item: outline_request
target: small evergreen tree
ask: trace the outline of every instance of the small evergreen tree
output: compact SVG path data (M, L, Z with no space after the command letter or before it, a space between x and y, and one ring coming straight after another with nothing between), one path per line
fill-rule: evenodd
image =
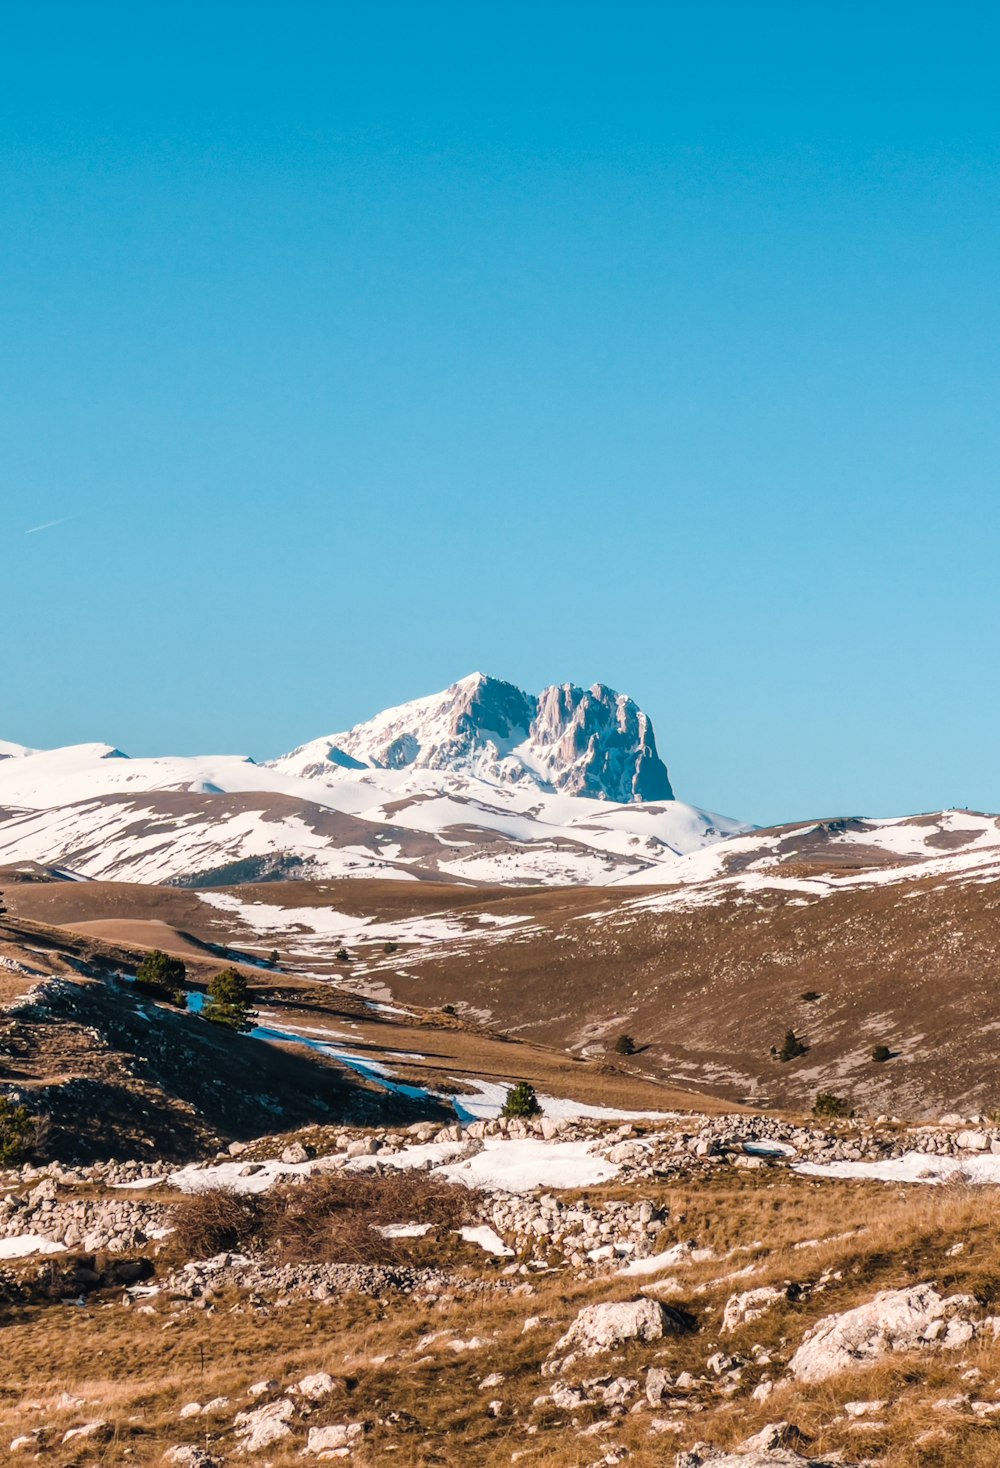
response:
M808 1052L808 1046L795 1034L794 1030L790 1029L786 1032L783 1044L778 1053L778 1059L784 1062L788 1062Z
M186 966L179 958L154 949L147 953L136 970L135 982L136 987L153 998L181 1008L186 1006L185 982L186 978Z
M853 1110L846 1100L830 1092L821 1092L816 1095L813 1107L813 1114L818 1117L829 1118L848 1118L853 1116Z
M534 1087L526 1081L520 1081L514 1085L508 1093L502 1109L502 1116L507 1117L527 1118L540 1114L541 1110Z
M622 1034L615 1040L614 1049L617 1054L628 1056L632 1055L636 1053L636 1045L634 1039L630 1035Z
M275 967L279 965L280 961L280 953L276 950L272 950L267 961L271 967Z
M872 1051L872 1061L879 1063L884 1063L892 1058L892 1053L888 1046L881 1044L875 1046Z
M5 1167L17 1165L25 1159L29 1150L35 1120L24 1105L16 1104L7 1096L0 1096L0 1165Z
M335 953L335 960L338 962L345 963L350 961L350 955L348 951L345 947L340 947Z
M818 1001L822 996L818 991L810 990L803 993L799 996L802 1002L811 1003Z
M237 969L230 967L218 972L209 983L207 999L202 1008L201 1014L211 1022L221 1024L240 1032L244 1032L252 1028L256 1018L250 1004L247 980Z

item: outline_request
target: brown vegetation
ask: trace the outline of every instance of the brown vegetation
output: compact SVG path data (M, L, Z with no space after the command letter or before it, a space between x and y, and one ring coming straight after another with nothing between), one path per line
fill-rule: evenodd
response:
M170 1444L214 1442L224 1458L233 1456L228 1424L252 1382L273 1377L285 1388L309 1371L330 1371L343 1383L308 1423L361 1419L373 1425L351 1460L360 1468L391 1461L411 1468L509 1465L513 1451L531 1468L576 1468L595 1459L599 1448L577 1432L600 1417L594 1408L571 1414L532 1407L545 1386L539 1364L582 1304L634 1294L636 1282L612 1276L584 1282L564 1272L533 1277L528 1295L502 1288L494 1260L456 1271L454 1288L437 1300L343 1294L327 1303L300 1297L259 1308L235 1289L202 1310L181 1309L160 1296L150 1315L114 1306L74 1312L71 1330L62 1304L8 1310L3 1327L9 1369L0 1398L0 1448L38 1422L56 1425L45 1461L62 1468L83 1460L58 1438L66 1427L99 1416L109 1421L109 1443L87 1449L87 1462L153 1468ZM869 1300L875 1290L933 1279L942 1291L974 1293L986 1314L996 1308L1000 1261L995 1192L958 1187L927 1189L813 1182L772 1172L723 1176L654 1193L671 1211L672 1233L712 1247L718 1256L672 1272L680 1293L668 1293L661 1278L642 1285L697 1314L700 1330L585 1364L576 1376L623 1372L640 1378L650 1364L712 1380L705 1360L718 1347L747 1358L753 1345L765 1346L776 1358L769 1370L750 1365L736 1395L728 1399L707 1381L684 1396L698 1411L674 1414L682 1429L664 1437L649 1434L650 1412L626 1413L599 1440L627 1445L636 1468L658 1468L698 1438L729 1446L770 1421L792 1419L810 1439L815 1455L876 1459L883 1468L995 1468L999 1433L994 1421L933 1403L967 1394L993 1401L1000 1392L1000 1346L990 1337L963 1350L892 1357L814 1386L782 1384L782 1364L817 1317ZM824 1291L790 1298L733 1337L719 1336L722 1309L731 1292L764 1284L812 1285L830 1270ZM858 1428L842 1413L846 1401L885 1399L878 1420ZM228 1396L228 1411L210 1418L177 1419L181 1404ZM301 1433L267 1453L275 1468L301 1462ZM765 1373L779 1383L766 1403L751 1400L750 1391ZM86 1401L81 1409L57 1405L63 1388ZM483 1393L478 1383L493 1372L505 1377L493 1393ZM496 1394L504 1406L499 1418L486 1413L486 1397ZM536 1330L522 1331L527 1314L541 1317ZM453 1340L480 1344L457 1352ZM616 1191L591 1189L595 1201Z
M454 1231L477 1215L477 1196L468 1189L419 1172L399 1170L380 1174L319 1172L300 1182L284 1183L261 1195L239 1194L228 1188L210 1188L184 1197L171 1211L171 1253L182 1259L204 1259L225 1250L252 1251L279 1262L390 1263L407 1257L413 1251L413 1240L385 1237L379 1230L389 1226L415 1222Z

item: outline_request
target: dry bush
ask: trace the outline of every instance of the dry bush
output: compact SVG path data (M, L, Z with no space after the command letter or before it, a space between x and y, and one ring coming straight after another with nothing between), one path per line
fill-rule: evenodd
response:
M187 1259L205 1259L221 1252L245 1247L260 1234L263 1216L261 1200L257 1195L239 1194L227 1188L210 1188L186 1196L171 1210L172 1246Z
M273 1190L266 1198L264 1231L269 1249L287 1261L366 1262L388 1262L399 1258L407 1241L387 1239L378 1232L380 1227L411 1222L427 1223L444 1228L458 1228L474 1214L474 1196L466 1188L411 1171L400 1171L379 1175L359 1173L319 1174L300 1184L287 1184Z

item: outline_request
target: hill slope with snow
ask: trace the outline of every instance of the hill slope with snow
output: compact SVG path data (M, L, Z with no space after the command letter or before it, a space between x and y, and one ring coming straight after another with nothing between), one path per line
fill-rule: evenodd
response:
M110 744L86 744L42 752L0 744L0 857L0 862L34 861L90 877L147 882L212 882L282 877L386 876L472 882L608 884L647 873L653 882L661 863L749 829L744 825L675 800L649 719L631 700L599 684L586 691L564 684L531 696L502 681L475 674L436 695L394 708L346 732L312 742L268 764L237 755L132 759Z

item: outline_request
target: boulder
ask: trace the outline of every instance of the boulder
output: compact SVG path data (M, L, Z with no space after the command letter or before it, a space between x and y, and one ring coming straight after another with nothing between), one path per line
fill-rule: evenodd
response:
M233 1421L236 1434L241 1440L241 1452L256 1452L273 1445L292 1434L288 1424L294 1412L293 1403L287 1399L280 1399L260 1407L238 1413Z
M556 1343L542 1369L544 1375L552 1375L582 1357L595 1356L633 1341L650 1342L671 1334L680 1334L696 1327L693 1317L682 1311L645 1297L629 1301L607 1302L587 1306L580 1311L567 1332Z
M294 1389L297 1394L311 1401L319 1401L330 1395L336 1390L338 1383L333 1376L325 1372L320 1372L303 1377Z
M846 1369L874 1361L891 1352L931 1348L953 1348L969 1342L983 1324L972 1319L978 1307L973 1297L966 1295L943 1297L928 1283L907 1288L879 1292L870 1302L840 1314L823 1317L807 1334L788 1364L791 1375L799 1381L817 1382Z
M313 1455L337 1452L350 1448L365 1432L365 1424L361 1422L337 1424L324 1427L314 1427L309 1430L307 1444L303 1452Z

